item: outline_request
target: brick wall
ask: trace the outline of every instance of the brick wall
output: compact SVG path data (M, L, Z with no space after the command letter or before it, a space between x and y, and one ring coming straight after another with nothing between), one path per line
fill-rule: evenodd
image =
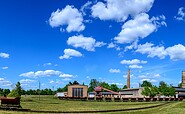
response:
M87 97L88 95L87 96L88 86L78 85L70 85L72 86L68 86L68 97L72 97L72 88L83 88L83 97Z

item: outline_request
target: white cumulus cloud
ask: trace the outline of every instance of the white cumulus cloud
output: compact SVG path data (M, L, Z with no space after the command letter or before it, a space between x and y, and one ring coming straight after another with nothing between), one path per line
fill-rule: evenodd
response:
M67 78L72 78L74 76L70 74L62 74L58 77Z
M108 71L111 73L120 73L121 72L120 69L112 69L112 68Z
M19 76L33 78L44 77L57 76L61 75L63 73L60 71L50 70L46 70L44 71L39 71L33 72L33 71L20 74Z
M150 43L146 42L148 43L146 43L142 45L140 45L142 44L138 45L138 49L135 51L140 53L143 54L148 54L147 58L148 57L152 57L150 58L156 57L154 56L161 58L159 59L164 59L166 57L167 53L164 46L154 46L154 44Z
M86 11L88 8L89 10L92 3L92 1L89 1L83 5L80 10L83 14L84 15L86 15Z
M79 9L77 9L73 6L67 5L64 9L60 10L61 9L56 9L58 10L52 13L50 18L49 19L49 23L51 27L61 27L61 31L65 30L62 27L66 25L67 25L67 29L66 27L67 32L77 31L79 32L84 30L85 28L84 24L83 23L83 18L82 13L77 10Z
M146 81L148 81L154 83L159 82L157 80L153 79L146 79L148 78L140 80L141 82Z
M132 60L123 60L119 63L124 64L130 65L137 64L146 64L148 62L146 61L135 59Z
M37 82L37 80L25 79L21 79L20 82L22 84L28 84L32 83Z
M122 50L121 49L117 44L111 42L111 43L108 44L107 48L113 48L117 50L118 51Z
M144 67L140 65L139 65L129 65L129 68L134 69L140 69Z
M171 47L168 47L166 50L168 54L170 57L170 59L175 60L185 60L185 46L181 44L177 44L179 45L175 45Z
M48 83L54 83L54 81L52 80Z
M72 46L76 48L80 48L79 47L84 49L88 51L95 51L96 46L97 47L101 47L107 44L103 42L96 42L96 40L94 38L90 37L85 37L82 35L78 35L80 36L73 36L68 38L67 43L67 44Z
M43 65L44 67L49 66L53 65L51 64L53 63L44 63Z
M149 11L153 4L154 0L105 0L105 3L101 2L99 2L96 4L92 6L92 16L96 18L97 17L101 20L109 20L124 21L129 17L127 16L132 16L136 15L140 13L147 12Z
M7 68L9 67L5 66L1 68L4 70L9 69Z
M167 56L170 56L170 59L175 61L178 60L185 60L185 46L181 44L179 44L166 48L163 46L154 46L154 44L150 43L146 42L148 43L138 45L138 49L135 51L141 53L141 54L145 54L149 55L146 57L152 57L150 58L156 57L154 56L161 58L159 59L163 59Z
M123 24L121 32L113 39L118 43L122 44L129 43L138 42L139 38L143 39L144 38L151 34L152 33L157 30L158 27L163 26L161 25L167 26L165 22L164 21L160 22L160 20L165 20L165 17L164 16L154 17L151 19L149 19L149 15L145 13L140 13L142 14L138 14L134 19L128 21Z
M6 53L0 53L0 57L3 58L9 58L10 55Z
M12 84L10 81L3 78L0 78L0 85L3 86L11 86Z
M81 52L77 51L73 49L65 49L64 51L64 55L59 57L59 59L71 59L73 57L81 57L82 56Z
M185 20L185 8L184 7L180 7L178 10L178 14L175 16L174 17L175 19L181 21Z

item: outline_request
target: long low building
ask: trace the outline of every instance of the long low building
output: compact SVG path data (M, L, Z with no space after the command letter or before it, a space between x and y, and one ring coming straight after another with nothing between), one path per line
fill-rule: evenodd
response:
M176 92L176 98L181 97L185 98L185 88L175 87L174 88Z
M139 88L132 88L120 90L119 93L122 98L127 97L145 97L141 94L143 89L142 87Z

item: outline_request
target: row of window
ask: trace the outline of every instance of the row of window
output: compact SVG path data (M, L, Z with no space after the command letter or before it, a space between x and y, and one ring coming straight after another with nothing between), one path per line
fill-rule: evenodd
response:
M72 97L83 97L83 88L72 88Z

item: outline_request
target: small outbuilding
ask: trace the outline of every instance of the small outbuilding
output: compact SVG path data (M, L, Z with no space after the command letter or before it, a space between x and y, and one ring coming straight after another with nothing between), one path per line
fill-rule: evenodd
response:
M57 97L66 97L67 96L67 92L58 92L54 95Z

